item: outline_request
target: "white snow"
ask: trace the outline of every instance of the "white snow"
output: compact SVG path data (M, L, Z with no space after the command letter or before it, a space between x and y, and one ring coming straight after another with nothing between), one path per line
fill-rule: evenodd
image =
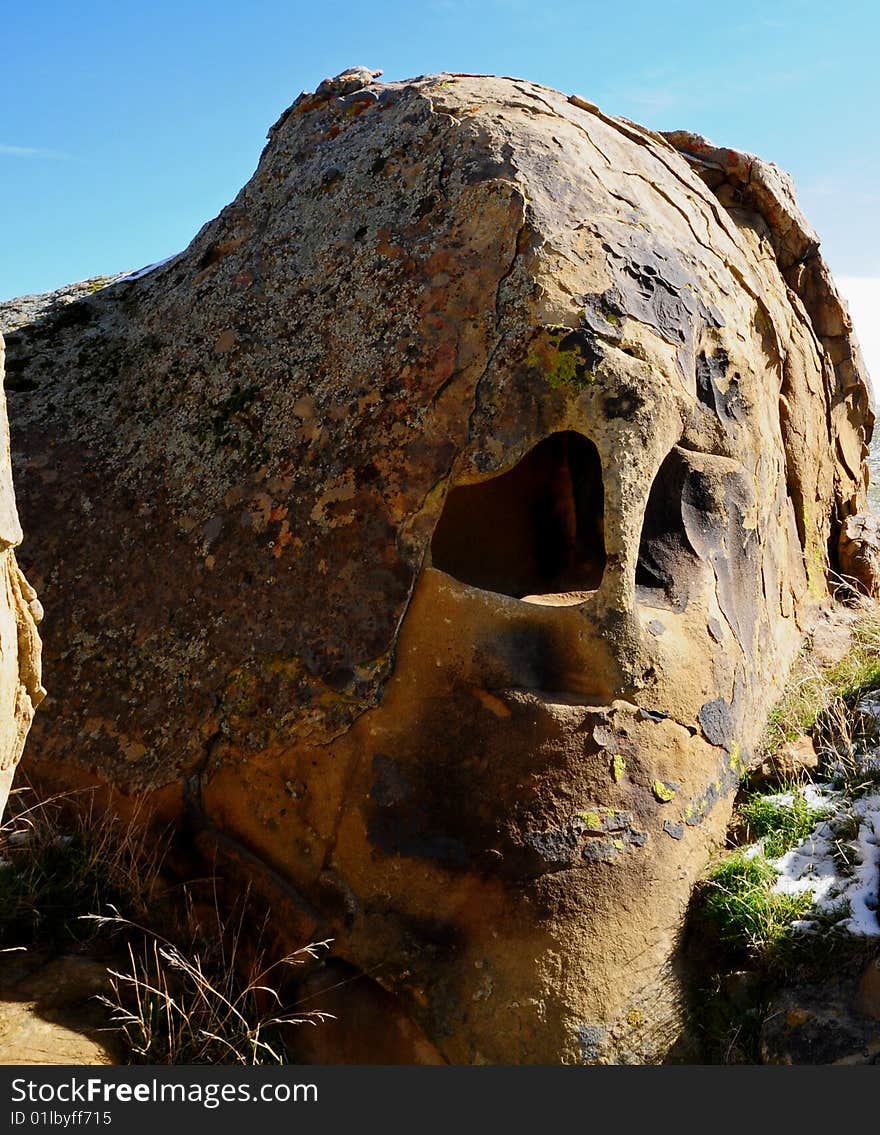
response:
M839 817L848 811L858 824L858 833L854 839L844 841L833 834L834 816L822 820L806 840L771 863L780 875L772 892L784 894L810 894L818 913L832 916L848 906L848 912L838 923L839 928L860 936L880 936L880 921L878 917L878 893L880 889L880 792L846 801L842 794L825 784L808 785L804 792L811 807L832 809ZM834 852L845 845L849 845L853 861L851 873L843 873ZM803 930L813 929L815 923L807 917L793 924Z
M830 785L819 783L807 783L799 791L809 810L818 812L827 810L829 806L829 794L833 791ZM782 806L792 806L794 802L794 794L790 791L771 794L761 797L772 803Z
M117 282L124 282L136 280L165 265L178 258L183 253L177 253L164 259L146 266L120 277Z
M853 933L869 935L880 935L880 921L878 917L878 883L880 879L880 848L877 843L880 838L880 794L876 794L857 802L861 821L857 843L860 862L855 873L855 884L850 887L847 895L851 906L851 915L849 927Z

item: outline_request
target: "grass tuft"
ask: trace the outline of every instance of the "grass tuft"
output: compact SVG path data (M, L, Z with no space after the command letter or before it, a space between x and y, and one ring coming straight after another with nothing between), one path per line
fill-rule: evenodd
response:
M770 893L778 876L772 865L759 854L748 858L740 853L734 853L721 861L708 876L704 884L704 909L706 917L715 925L721 942L726 945L742 949L753 956L777 950L794 934L792 923L801 918L811 909L812 901L810 895L787 895Z
M57 794L47 799L42 799L27 785L11 792L4 821L0 829L0 948L8 949L41 944L63 949L81 941L91 931L79 921L83 912L108 904L129 910L136 918L147 914L155 898L168 840L149 834L137 811L125 822L107 808L98 806L94 789Z
M267 929L269 911L259 923L248 893L231 905L219 897L216 877L212 879L212 904L194 902L191 887L172 887L161 871L171 838L157 838L136 810L127 822L97 803L96 789L60 794L43 801L28 787L14 790L0 834L0 952L32 949L38 958L70 952L91 954L108 966L107 994L98 998L110 1011L109 1029L119 1034L130 1062L160 1064L277 1064L287 1062L292 1028L303 1023L318 1024L330 1015L319 1011L297 1011L291 971L328 949L330 941L313 943L268 963L260 946Z
M761 748L765 754L772 753L786 742L806 733L818 734L820 739L830 734L832 740L841 719L849 719L852 705L865 693L880 687L880 607L872 601L852 595L851 601L858 609L851 628L851 644L844 658L829 668L821 666L813 656L810 642L804 649L793 667L784 695L770 713Z
M138 949L128 943L128 964L109 971L112 995L100 998L110 1010L114 1026L120 1030L133 1063L164 1064L275 1065L289 1063L288 1039L293 1026L316 1025L332 1017L322 1011L300 1011L284 1004L278 989L284 984L285 972L318 957L331 946L329 941L313 943L267 964L263 952L251 953L252 942L245 942L244 929L249 920L247 894L231 921L222 917L219 903L215 901L216 934L208 938L202 923L190 922L190 936L184 947L148 927L137 926L119 915L92 917L102 925L113 925L141 937ZM251 955L245 968L241 955L246 952Z
M762 841L763 852L767 859L776 859L808 837L818 822L828 814L828 810L811 807L801 787L796 785L789 785L772 794L752 793L738 807L747 842Z

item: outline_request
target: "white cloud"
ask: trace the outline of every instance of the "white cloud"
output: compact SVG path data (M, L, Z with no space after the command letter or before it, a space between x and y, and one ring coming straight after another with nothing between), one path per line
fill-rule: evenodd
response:
M845 277L836 277L836 282L840 291L847 303L853 320L855 332L860 344L867 368L873 380L872 384L875 392L880 391L880 277Z
M59 151L46 148L17 146L13 145L0 144L0 156L19 157L29 158L30 157L36 157L58 159L64 159L69 156Z

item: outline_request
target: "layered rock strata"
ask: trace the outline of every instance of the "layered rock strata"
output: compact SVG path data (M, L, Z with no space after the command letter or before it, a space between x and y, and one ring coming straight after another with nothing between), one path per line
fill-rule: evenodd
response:
M416 1059L498 1063L662 1061L680 1030L675 942L693 882L724 832L736 783L815 609L826 599L842 523L863 508L872 415L850 323L781 174L686 135L668 139L529 81L452 74L379 85L365 70L301 96L275 123L253 179L183 253L161 267L23 317L7 305L21 501L53 617L45 638L57 692L37 723L32 772L53 780L107 783L152 801L275 895L276 921L292 939L334 937L337 956L391 993ZM751 188L733 200L742 164Z

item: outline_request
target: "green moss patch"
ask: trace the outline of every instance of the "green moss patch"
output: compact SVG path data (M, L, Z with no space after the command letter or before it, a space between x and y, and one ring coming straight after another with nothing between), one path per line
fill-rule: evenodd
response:
M577 394L583 392L597 381L596 368L602 357L596 346L583 331L566 328L556 328L537 339L527 357L527 363L541 371L550 389L565 389Z

